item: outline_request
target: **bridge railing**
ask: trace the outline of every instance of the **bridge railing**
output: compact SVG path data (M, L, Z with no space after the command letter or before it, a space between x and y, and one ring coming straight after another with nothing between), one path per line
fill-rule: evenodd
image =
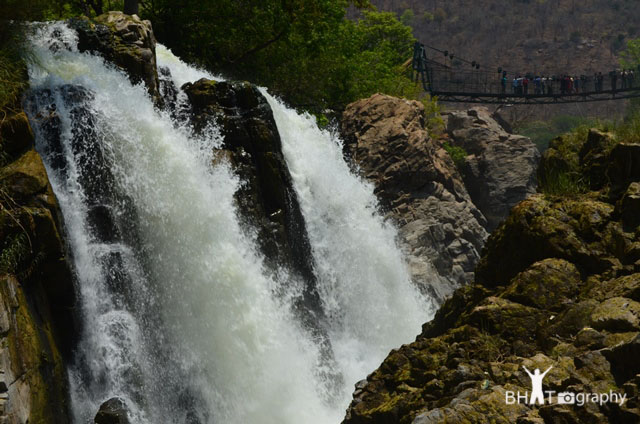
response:
M429 92L437 92L492 95L525 96L554 96L585 95L595 93L640 90L640 74L628 74L624 76L619 73L614 77L609 73L600 75L566 77L554 76L508 76L504 82L502 74L476 71L462 71L454 69L427 68Z

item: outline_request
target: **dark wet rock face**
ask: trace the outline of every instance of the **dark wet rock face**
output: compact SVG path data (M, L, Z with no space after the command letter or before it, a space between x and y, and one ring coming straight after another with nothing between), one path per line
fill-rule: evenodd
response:
M307 282L304 302L309 309L319 311L319 303L311 261L310 248L307 238L304 221L281 149L281 142L270 106L255 86L245 82L218 82L202 79L194 83L189 83L182 87L189 99L192 109L192 121L196 132L205 131L209 125L215 123L224 137L223 148L217 154L217 160L227 160L244 182L236 196L239 207L249 224L258 230L258 240L261 248L274 269L281 265L287 265Z
M612 150L610 156L610 161L608 162L607 175L611 183L611 190L613 195L623 192L631 182L639 181L640 177L640 144L618 143Z
M507 219L489 238L476 271L476 281L458 290L448 299L414 342L391 352L379 368L358 385L343 424L414 423L633 423L640 422L640 370L637 359L640 351L640 227L635 215L640 175L636 174L633 152L638 145L610 145L607 134L592 132L587 140L557 139L541 166L554 166L564 162L568 169L594 176L591 181L601 190L568 197L534 195L515 206ZM615 392L626 395L626 403L587 404L583 406L548 403L538 406L506 403L506 391L531 392L531 382L523 367L543 370L553 366L543 381L544 390L593 393Z
M362 175L375 184L375 192L384 208L397 225L403 242L407 249L407 256L413 280L441 303L456 288L472 279L474 268L487 235L485 228L486 220L473 203L455 166L440 142L429 137L424 124L423 107L420 103L378 94L349 105L345 111L342 120L342 132L345 143L345 153L357 166Z

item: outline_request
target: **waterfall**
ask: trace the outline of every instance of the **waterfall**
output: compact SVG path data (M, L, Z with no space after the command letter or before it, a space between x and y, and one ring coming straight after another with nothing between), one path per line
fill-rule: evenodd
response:
M307 227L320 298L327 322L323 323L334 358L330 362L292 309L299 285L287 285L289 293L281 293L278 279L289 277L267 271L256 242L238 218L234 196L241 182L228 163L213 158L222 138L215 127L196 137L185 123L155 108L143 85L132 85L125 74L96 56L76 51L76 34L61 22L41 26L32 37L33 60L29 68L31 91L26 106L36 134L36 147L41 154L61 207L79 291L78 320L83 324L69 373L73 419L76 424L91 422L102 401L118 395L127 402L132 423L266 423L317 424L340 423L350 399L354 383L376 367L392 347L411 340L431 314L429 303L411 285L404 261L395 243L395 230L379 215L372 187L351 173L342 157L339 139L317 128L313 119L288 108L263 90L272 108ZM176 86L210 75L182 62L161 45L157 45L158 65L169 68ZM326 377L331 373L342 375L338 385Z

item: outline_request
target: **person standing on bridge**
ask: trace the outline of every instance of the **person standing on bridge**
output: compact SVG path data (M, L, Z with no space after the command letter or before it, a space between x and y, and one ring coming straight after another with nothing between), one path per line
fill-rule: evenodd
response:
M597 78L597 87L596 91L600 92L603 90L604 82L604 77L602 73L603 72L599 72Z
M518 85L519 87L518 81L518 77L516 77L514 76L512 83L513 93L514 95L518 93Z
M623 69L621 73L621 89L623 89L623 90L627 88L627 71Z
M573 78L569 76L567 76L567 90L568 94L572 94L574 89Z
M526 95L528 94L529 80L527 76L525 76L522 81L524 92L525 96Z
M617 80L618 78L617 71L615 70L610 73L611 79L611 87L612 91L616 91L617 87Z
M629 69L628 78L629 88L633 88L634 84L635 75L633 69L631 69L630 71Z
M507 73L503 73L501 80L501 86L502 94L506 94L507 81L508 81L506 74Z

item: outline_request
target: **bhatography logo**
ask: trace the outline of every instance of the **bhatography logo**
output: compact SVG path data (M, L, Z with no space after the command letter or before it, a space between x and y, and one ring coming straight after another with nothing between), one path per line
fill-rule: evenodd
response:
M543 379L553 367L551 366L542 373L538 367L532 372L524 366L522 367L531 379L531 392L523 392L505 391L505 400L506 404L510 405L523 403L531 405L544 405L545 403L552 404L559 404L583 406L586 403L592 403L602 405L610 402L617 403L622 406L626 400L626 394L622 394L611 391L607 393L563 392L558 392L551 390L543 391Z

